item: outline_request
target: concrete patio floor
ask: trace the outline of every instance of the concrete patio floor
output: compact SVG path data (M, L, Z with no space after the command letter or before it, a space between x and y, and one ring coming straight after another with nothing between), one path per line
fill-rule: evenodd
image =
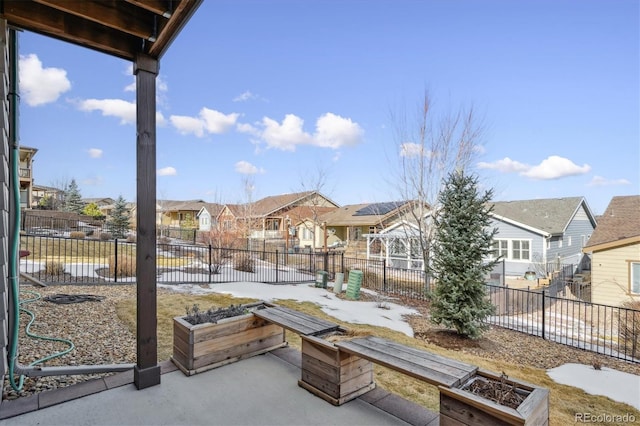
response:
M334 406L298 386L300 375L300 352L291 348L282 348L267 354L244 360L189 377L178 370L169 362L162 363L161 385L138 391L133 384L133 371L127 372L11 401L3 401L0 405L0 426L9 425L347 425L416 425L435 426L439 424L438 415L400 397L378 388L339 407Z

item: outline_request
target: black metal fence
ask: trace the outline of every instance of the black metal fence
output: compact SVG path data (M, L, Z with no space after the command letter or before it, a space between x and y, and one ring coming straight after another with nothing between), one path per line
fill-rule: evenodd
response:
M157 246L157 270L159 283L212 283L246 281L251 282L280 283L313 282L318 271L326 271L332 281L338 273L343 273L347 279L349 270L356 269L364 271L362 287L390 295L404 296L422 300L426 299L426 278L424 272L389 267L386 262L346 257L340 252L301 252L233 249L191 244L167 244L159 242ZM135 282L136 272L135 267L136 247L135 243L119 240L81 239L36 235L22 235L20 249L31 254L21 259L20 271L42 282L72 283Z
M248 281L253 282L278 283L307 282L313 281L318 270L330 270L332 275L341 270L342 256L336 253L295 253L216 248L208 246L169 244L157 243L156 262L159 283L206 283ZM20 262L20 272L45 283L113 283L134 282L136 278L136 244L120 240L80 239L44 236L22 235L20 249L25 255Z
M640 362L640 311L619 307L597 304L574 299L562 298L550 295L546 290L538 291L497 286L488 284L487 288L491 302L496 308L495 315L489 319L490 324L536 336L563 344L633 362Z
M401 296L419 300L428 300L429 277L422 271L389 267L384 260L371 260L346 257L341 253L328 252L316 253L294 253L279 251L231 249L200 245L157 244L157 270L159 283L195 283L208 284L230 282L296 283L312 282L316 279L318 271L326 271L332 281L341 272L347 280L349 271L355 269L363 271L362 287L388 296ZM492 324L568 345L634 362L640 362L640 311L591 303L576 299L569 291L565 299L558 296L566 293L567 276L572 273L572 266L567 266L556 282L542 290L518 289L496 284L491 279L487 280L487 292L497 311L489 320ZM121 283L134 282L136 278L135 264L136 244L115 240L83 239L22 235L20 250L30 253L20 260L20 272L46 283ZM503 274L496 282L503 281Z

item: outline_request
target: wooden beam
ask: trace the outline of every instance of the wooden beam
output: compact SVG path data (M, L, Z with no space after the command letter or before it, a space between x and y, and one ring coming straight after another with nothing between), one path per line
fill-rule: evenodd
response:
M172 4L176 3L181 0L125 0L129 3L154 13L168 18L172 16L173 7Z
M36 2L47 6L53 9L67 13L125 33L127 33L146 40L155 39L166 23L167 19L163 17L125 2L115 0L99 2L79 1L57 0L33 0Z
M135 59L135 52L141 52L143 48L143 42L141 38L106 27L95 22L86 20L32 1L17 2L13 1L9 2L5 1L3 16L11 25L31 31L87 47L132 61Z
M173 13L167 24L159 34L154 44L149 49L148 54L159 59L168 48L177 35L186 24L202 2L202 0L180 0L177 4Z
M157 60L146 55L138 55L134 63L134 73L136 77L136 98L137 130L136 146L137 168L137 232L136 255L137 301L137 364L134 370L134 383L138 389L143 389L160 383L160 367L157 363L157 326L156 223L155 218L156 190L156 78L159 71L159 64Z

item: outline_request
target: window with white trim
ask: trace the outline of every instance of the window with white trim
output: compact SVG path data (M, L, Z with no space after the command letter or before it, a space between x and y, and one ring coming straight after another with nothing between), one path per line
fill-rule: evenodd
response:
M630 267L631 271L630 278L630 292L634 294L640 294L640 262L631 262Z
M531 260L530 251L530 242L527 240L513 240L512 242L511 255L511 259L516 260Z
M496 258L500 257L505 259L508 258L509 251L508 246L508 240L503 240L499 239L497 240L493 240L491 248L491 257Z
M562 248L563 244L563 237L559 237L558 240L558 248Z

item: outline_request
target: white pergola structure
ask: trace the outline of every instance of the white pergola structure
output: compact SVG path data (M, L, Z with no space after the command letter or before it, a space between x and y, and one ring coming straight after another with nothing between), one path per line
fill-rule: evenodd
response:
M384 260L388 266L397 268L424 270L424 263L420 241L421 235L418 226L406 221L400 221L378 233L366 234L364 236L367 240L367 259L380 260Z

